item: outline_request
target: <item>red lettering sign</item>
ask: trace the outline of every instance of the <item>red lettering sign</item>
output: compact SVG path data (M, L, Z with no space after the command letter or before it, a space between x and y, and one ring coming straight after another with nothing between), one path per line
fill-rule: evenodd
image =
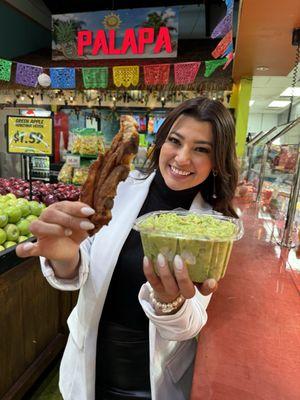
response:
M77 41L77 48L78 56L82 56L83 54L84 47L92 44L92 31L84 30L85 31L80 31L78 32Z
M154 44L153 54L157 54L164 50L168 53L172 53L172 45L169 30L167 27L160 27L156 40L155 41L154 28L148 27L150 28L139 28L137 38L136 37L135 32L133 28L126 29L125 32L121 48L116 48L116 34L115 30L108 30L108 40L104 30L98 30L94 39L93 38L93 32L87 30L78 32L77 43L77 48L78 56L82 56L84 53L84 48L88 46L92 46L92 55L97 55L101 50L104 55L123 55L130 49L133 54L143 54L145 51L145 45L149 45Z

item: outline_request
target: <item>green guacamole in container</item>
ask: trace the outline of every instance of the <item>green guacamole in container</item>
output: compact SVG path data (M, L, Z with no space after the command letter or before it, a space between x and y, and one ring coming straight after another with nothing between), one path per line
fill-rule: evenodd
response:
M240 220L220 215L208 214L201 214L191 211L175 211L164 211L152 212L142 216L135 221L134 229L140 232L145 256L150 258L157 272L156 265L157 255L160 253L164 255L169 263L169 267L173 270L173 261L176 254L180 254L187 266L189 274L193 282L202 282L206 279L211 278L218 280L224 276L232 249L233 241L240 239L243 234L243 226Z

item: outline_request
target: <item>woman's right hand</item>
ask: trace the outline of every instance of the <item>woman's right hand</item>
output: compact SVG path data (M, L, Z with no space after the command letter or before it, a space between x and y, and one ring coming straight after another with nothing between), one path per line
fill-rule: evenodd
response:
M27 242L17 245L16 252L19 257L42 256L51 261L63 264L71 263L78 258L80 243L89 236L87 231L93 229L94 225L87 218L95 213L93 209L84 203L80 202L62 201L51 205L44 210L38 219L33 221L30 225L30 230L37 239L36 243Z

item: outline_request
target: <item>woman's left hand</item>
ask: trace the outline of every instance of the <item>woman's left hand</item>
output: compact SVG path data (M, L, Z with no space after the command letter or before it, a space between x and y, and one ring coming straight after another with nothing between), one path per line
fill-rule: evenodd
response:
M213 279L209 279L200 284L195 284L191 281L186 267L182 259L179 255L176 255L174 261L174 275L170 270L166 258L160 253L157 260L157 269L159 272L159 277L155 272L152 264L148 257L145 256L143 264L144 273L148 281L151 285L154 291L154 296L157 301L164 303L172 303L180 294L186 299L192 298L195 294L195 285L203 295L208 295L217 290L217 282Z

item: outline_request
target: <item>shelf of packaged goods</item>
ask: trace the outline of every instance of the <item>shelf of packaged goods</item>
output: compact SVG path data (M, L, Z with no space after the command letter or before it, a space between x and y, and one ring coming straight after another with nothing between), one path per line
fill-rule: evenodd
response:
M4 400L25 398L24 395L50 364L64 348L68 334L66 322L68 316L76 302L76 296L70 292L61 292L51 287L43 276L40 269L40 262L38 257L33 257L26 259L21 259L16 256L15 249L12 247L0 253L0 322L1 342L6 345L0 347L0 398Z

